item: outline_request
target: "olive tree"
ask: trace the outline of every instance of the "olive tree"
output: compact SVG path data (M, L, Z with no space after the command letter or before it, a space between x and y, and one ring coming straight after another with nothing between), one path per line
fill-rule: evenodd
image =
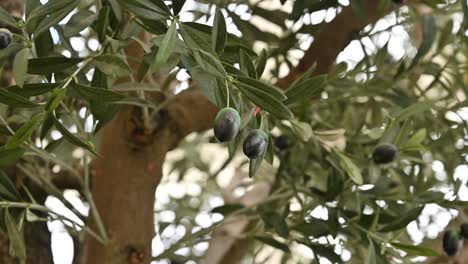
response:
M466 179L458 172L466 170L467 104L468 4L466 0L294 0L224 1L144 0L2 0L0 11L0 55L1 61L0 122L0 263L53 263L47 222L60 220L74 240L74 263L149 263L154 260L175 263L393 263L466 261L468 253L460 249L468 228L463 224L466 203L459 194L466 189ZM156 187L164 188L163 170L175 183L190 180L201 190L197 194L174 197L155 207ZM428 235L427 227L438 220L434 216L420 222L425 208L435 205L454 217L440 241ZM72 189L90 210L84 213L63 194ZM59 200L68 210L67 215L44 205L48 196ZM339 56L351 44L364 55L354 54L354 62L339 60ZM416 242L406 227L414 222L424 238ZM216 220L205 226L195 219L202 213ZM168 227L184 229L179 236L163 236ZM222 206L208 203L214 197L224 197ZM165 246L151 249L156 236ZM168 221L162 214L167 211L173 212ZM167 154L179 152L167 161Z

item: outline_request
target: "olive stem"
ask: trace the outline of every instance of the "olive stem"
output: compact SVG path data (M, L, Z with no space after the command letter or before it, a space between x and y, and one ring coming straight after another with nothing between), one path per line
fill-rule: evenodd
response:
M77 226L81 228L86 232L87 232L92 236L96 238L97 240L102 241L102 238L97 235L93 230L89 228L85 225L83 225L66 216L62 215L59 214L45 206L37 204L29 203L17 202L1 201L0 204L0 208L23 208L29 210L33 210L42 212L47 213L53 218L54 215L56 219L61 221L62 223L64 222L68 222L74 226Z
M263 129L264 117L261 113L260 115L260 119L261 117L260 122L260 129Z
M229 87L227 79L225 81L226 86L227 100L227 107L229 107L230 103L230 98Z

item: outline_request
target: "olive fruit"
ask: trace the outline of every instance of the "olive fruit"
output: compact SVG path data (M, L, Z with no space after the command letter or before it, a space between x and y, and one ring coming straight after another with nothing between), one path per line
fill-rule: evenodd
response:
M460 227L460 233L462 238L467 239L468 239L468 223L463 223Z
M372 155L373 159L376 164L384 164L392 162L395 158L397 153L397 147L392 144L379 144L374 150Z
M11 32L7 29L3 28L0 28L0 49L4 49L9 46L12 40L12 36Z
M262 130L260 129L255 129L251 131L250 131L243 143L243 151L246 156L250 159L254 159L260 157L266 150L268 143L268 137L266 133Z
M291 143L289 139L286 135L281 135L277 137L276 137L274 141L274 143L275 147L279 150L284 150L288 149L291 145Z
M235 138L240 128L241 120L239 113L235 109L227 107L220 110L217 115L214 122L214 133L219 142L226 142L230 141Z
M445 252L448 256L452 256L456 255L457 252L459 247L459 235L456 231L452 230L449 230L444 233L443 238L442 245Z

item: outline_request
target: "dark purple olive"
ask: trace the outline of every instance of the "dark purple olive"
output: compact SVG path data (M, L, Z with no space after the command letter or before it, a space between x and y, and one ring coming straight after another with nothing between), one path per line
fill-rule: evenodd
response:
M10 44L12 40L12 36L11 32L7 29L3 28L0 28L0 49L4 49L7 48Z
M276 137L274 141L274 144L277 149L281 151L284 150L285 150L291 147L291 143L289 139L286 135L281 135L277 137Z
M460 227L460 233L462 238L467 239L468 239L468 223L463 223Z
M397 152L397 147L392 144L379 144L374 150L372 155L373 159L376 164L386 164L391 162L395 159Z
M456 255L459 247L459 235L456 231L452 230L449 230L444 233L442 243L443 249L448 256L452 256Z
M231 108L222 108L218 113L215 119L214 124L214 132L215 136L219 142L226 142L230 141L235 138L240 128L241 120L239 113L235 109Z
M255 129L250 132L249 133L245 139L243 145L243 151L246 156L250 159L254 159L260 157L266 150L268 143L268 136L264 131L259 129Z

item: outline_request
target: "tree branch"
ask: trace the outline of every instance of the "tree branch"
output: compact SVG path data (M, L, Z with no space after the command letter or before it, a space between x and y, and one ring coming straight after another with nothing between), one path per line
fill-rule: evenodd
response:
M384 15L387 14L388 10L383 10L384 12L380 15L376 12L380 1L370 0L366 0L363 4L366 8L367 17L359 19L350 7L345 8L334 20L324 26L304 55L297 66L286 76L278 81L276 85L282 89L286 89L315 63L317 63L317 68L312 75L316 75L328 73L334 64L338 55L350 42L354 34L360 32L366 25L374 23ZM209 264L228 263L240 263L240 259L244 256L248 248L242 245L247 242L242 239L234 242L215 245L211 244L206 255L205 263ZM230 241L226 236L227 232L216 232L213 237L213 241L223 240L224 241ZM243 233L249 224L242 222L244 229L236 232Z
M293 82L309 69L316 61L317 67L313 75L325 74L329 72L339 54L352 40L354 34L360 32L367 25L377 22L382 16L387 14L390 10L383 10L379 15L378 8L381 1L369 0L365 0L362 5L366 8L366 16L362 18L358 18L351 7L347 7L330 22L326 24L321 28L319 33L315 37L313 42L295 68L277 82L277 86L281 87L285 89Z

